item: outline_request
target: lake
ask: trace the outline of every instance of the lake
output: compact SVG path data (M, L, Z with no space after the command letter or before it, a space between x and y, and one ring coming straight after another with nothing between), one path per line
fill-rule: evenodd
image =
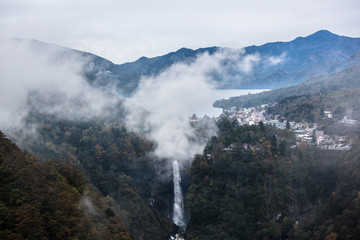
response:
M213 93L211 99L209 99L209 105L207 106L203 106L203 108L200 113L195 113L200 117L206 115L210 117L217 117L222 113L222 109L220 108L215 108L213 107L213 103L217 100L224 99L228 99L232 97L250 94L254 94L259 93L264 91L268 91L268 89L229 89L227 90L213 90Z

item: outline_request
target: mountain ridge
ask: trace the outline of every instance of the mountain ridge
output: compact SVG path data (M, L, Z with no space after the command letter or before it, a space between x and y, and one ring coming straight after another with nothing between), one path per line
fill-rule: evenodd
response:
M360 38L352 38L337 35L326 30L321 30L305 37L298 37L291 41L287 42L274 42L268 43L258 46L251 46L243 48L246 53L240 54L233 66L223 66L228 67L226 75L212 76L217 84L217 88L224 89L229 89L246 88L253 89L260 88L275 89L295 85L319 74L337 72L343 70L349 66L338 64L349 60L351 56L360 51ZM114 69L108 70L111 72L109 81L116 84L117 89L122 89L122 94L129 95L137 88L139 82L142 77L154 77L171 66L176 63L184 63L189 64L193 62L199 54L207 53L211 55L226 48L216 47L202 48L194 50L186 48L182 48L174 52L152 58L142 57L135 61L118 65L114 65ZM260 60L254 64L251 73L244 72L237 68L236 64L242 61L249 55L258 55ZM230 49L230 51L239 51L234 49ZM104 78L98 77L104 82Z
M243 48L244 52L240 53L238 49L229 49L216 46L196 49L182 48L164 55L150 58L144 56L135 61L121 64L116 64L106 59L91 53L66 48L53 44L49 44L35 40L31 40L42 47L49 45L88 58L88 62L84 65L82 74L88 82L96 87L116 89L122 96L131 96L138 86L141 78L148 77L154 77L177 63L185 63L191 65L199 55L206 53L212 55L226 49L235 53L237 59L226 60L221 63L224 69L221 73L210 76L215 80L218 89L275 89L295 85L317 75L334 73L359 64L358 60L351 58L360 52L360 39L337 35L327 30L321 30L305 37L299 37L287 42L271 42L258 46L254 45ZM250 72L245 72L237 66L245 61L247 56L256 56Z

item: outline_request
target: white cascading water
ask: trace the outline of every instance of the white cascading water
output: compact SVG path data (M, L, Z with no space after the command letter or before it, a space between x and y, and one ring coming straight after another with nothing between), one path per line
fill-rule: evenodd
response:
M173 167L173 174L174 194L173 217L173 221L175 224L183 229L186 229L186 223L184 215L184 207L183 196L181 188L181 178L178 163L175 159L172 163Z

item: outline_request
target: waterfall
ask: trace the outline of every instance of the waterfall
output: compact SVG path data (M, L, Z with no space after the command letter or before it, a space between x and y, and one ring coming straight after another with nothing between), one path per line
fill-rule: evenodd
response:
M173 217L173 222L178 226L184 229L186 229L186 223L184 215L184 207L183 196L180 183L181 183L181 178L178 163L175 159L172 163L173 167L173 174L174 194Z

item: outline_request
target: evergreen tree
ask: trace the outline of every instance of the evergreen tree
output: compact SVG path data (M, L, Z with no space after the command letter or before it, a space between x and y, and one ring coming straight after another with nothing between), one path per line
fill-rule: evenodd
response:
M321 108L320 111L320 115L321 117L325 117L324 112L324 108Z
M278 150L277 141L277 139L276 135L273 135L271 141L271 151L274 155Z
M314 128L312 135L311 143L312 145L316 145L317 144L316 131Z
M279 145L279 151L281 156L285 156L287 151L287 142L285 140L281 140L280 144Z
M261 132L265 132L265 127L263 122L261 121L260 120L259 124L261 131Z

